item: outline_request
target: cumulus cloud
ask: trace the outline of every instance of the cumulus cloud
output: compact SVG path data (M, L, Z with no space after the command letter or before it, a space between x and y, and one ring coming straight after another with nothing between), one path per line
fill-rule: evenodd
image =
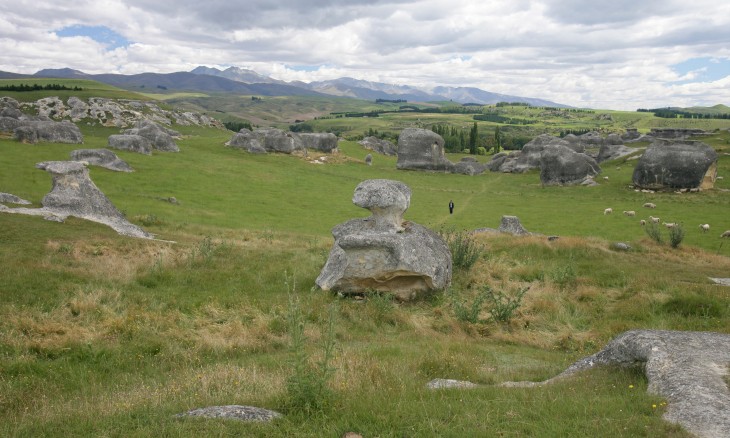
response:
M373 81L421 86L472 86L499 93L542 98L580 107L628 109L688 103L694 105L730 103L730 92L726 91L727 74L704 75L700 68L679 72L674 66L692 59L730 59L730 4L708 0L685 1L675 0L620 0L593 4L577 0L465 0L457 2L444 0L252 0L246 2L183 0L170 4L140 0L81 0L74 2L35 1L33 15L21 1L5 5L0 21L0 70L29 74L43 68L70 67L90 73L116 73L167 72L189 70L199 65L244 67L283 80L315 81L346 76ZM59 35L58 30L72 26L103 27L127 43L112 46L89 36Z

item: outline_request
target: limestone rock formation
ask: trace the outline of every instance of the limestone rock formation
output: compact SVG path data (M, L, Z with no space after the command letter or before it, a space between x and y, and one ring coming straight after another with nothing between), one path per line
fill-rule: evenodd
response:
M679 141L667 140L657 140L648 147L635 167L632 180L635 187L639 189L661 190L690 189L698 188L702 189L713 188L717 175L717 169L718 155L712 147L700 141L683 140Z
M692 433L700 437L715 438L730 436L730 390L725 380L730 362L730 335L721 333L653 330L631 330L616 337L598 353L577 361L556 377L543 382L506 382L502 386L519 387L546 385L570 376L580 371L606 365L631 366L642 366L649 381L648 391L666 398L669 402L663 418L669 422L678 423Z
M194 417L230 419L248 422L269 422L283 415L278 412L262 408L252 406L236 405L226 405L224 406L213 406L202 408L194 409L181 414L177 414L176 417Z
M112 228L120 234L140 238L153 238L150 234L135 225L129 223L110 201L96 186L90 178L88 170L83 163L76 161L52 161L38 163L36 167L46 171L52 175L52 190L41 200L43 208L5 208L0 211L7 213L15 213L42 216L50 220L63 221L68 215L104 224Z
M393 156L397 155L397 147L392 142L372 136L369 136L358 142L361 145L366 149L370 150L379 154Z
M372 165L372 158L373 160L372 154L367 154L364 160L365 162L368 166Z
M22 205L29 205L32 203L28 201L12 194L0 192L0 204L3 203L8 203Z
M446 288L450 284L452 272L452 262L449 248L439 235L421 225L403 220L403 215L410 204L411 189L400 181L377 179L362 181L355 190L352 203L373 212L369 218L354 219L335 226L332 231L335 240L327 261L316 281L319 288L349 294L357 294L373 292L392 293L398 300L407 301L427 292Z
M114 153L106 149L81 149L72 151L70 155L71 160L76 161L82 161L87 162L92 165L96 165L113 171L132 172L133 170L126 162L122 160Z
M135 127L122 131L122 135L139 136L148 140L152 149L167 152L179 152L179 148L175 142L173 137L180 137L180 134L176 131L163 127L152 121L147 119L142 119L136 123Z
M547 185L563 185L580 184L588 177L592 177L600 173L601 169L597 162L586 154L574 152L571 148L560 145L551 145L545 147L540 157L540 176L542 184Z
M478 162L476 158L472 157L463 157L460 161L454 164L454 173L469 175L477 175L483 173L487 169L487 165Z
M248 150L249 153L257 153L261 154L267 152L259 138L259 136L255 135L250 129L243 128L230 139L226 144L226 146Z
M398 149L397 153L398 157L396 165L397 169L438 171L451 172L454 168L454 164L444 157L444 141L442 137L430 130L414 128L405 128L400 134L398 140Z
M331 133L300 133L299 136L304 148L326 153L332 153L336 151L338 146L338 140L337 136Z
M479 228L472 231L472 233L482 233L486 232L491 233L505 233L518 236L527 235L531 235L535 234L526 230L517 216L504 215L502 216L500 225L498 229L490 228Z
M120 150L124 150L143 154L147 155L151 155L152 151L152 146L150 141L146 138L139 135L117 134L113 134L108 137L107 143L107 147Z
M517 151L510 154L501 155L499 154L495 155L487 166L491 171L507 173L523 173L540 167L541 154L548 145L560 145L573 150L578 146L571 146L571 142L546 134L542 134L526 144L521 151Z
M20 125L14 131L14 138L22 142L34 144L40 142L64 143L79 144L83 143L83 135L76 125L67 121L58 122L50 121L22 121Z
M623 143L616 144L612 144L608 142L601 146L596 160L599 163L610 160L614 160L631 154L637 151L637 149L625 146Z

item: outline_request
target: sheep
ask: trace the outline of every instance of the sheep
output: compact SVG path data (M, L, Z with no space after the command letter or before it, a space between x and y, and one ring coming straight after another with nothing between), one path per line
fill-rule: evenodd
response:
M604 210L604 215L607 215L612 213L613 212L612 208L607 208L605 209Z
M701 230L701 231L706 233L710 228L709 224L700 224L699 227Z
M723 238L730 238L730 230L726 230L726 231L722 233L720 237Z
M652 222L653 223L658 224L660 222L660 218L658 217L649 216L649 218Z
M651 208L652 209L656 208L656 205L653 203L648 202L643 204L643 207L647 208Z
M604 180L608 180L610 178L608 176L604 176L603 178Z
M645 226L646 224L646 220L642 219L641 221L640 219L640 224L641 226Z
M675 227L676 225L676 223L669 223L663 222L665 223L661 223L667 228L670 229Z
M635 216L636 214L636 212L634 211L623 211L623 214L627 216Z

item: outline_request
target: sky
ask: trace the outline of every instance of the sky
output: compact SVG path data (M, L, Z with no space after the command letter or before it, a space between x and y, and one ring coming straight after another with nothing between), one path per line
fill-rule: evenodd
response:
M0 71L31 74L45 68L70 68L93 74L190 71L198 66L247 68L276 79L308 82L345 77L426 88L438 86L475 87L491 92L544 99L577 107L625 110L671 106L693 106L730 105L730 0L618 0L606 1L558 0L305 0L178 0L171 2L140 0L76 0L69 2L42 0L2 0L0 19Z

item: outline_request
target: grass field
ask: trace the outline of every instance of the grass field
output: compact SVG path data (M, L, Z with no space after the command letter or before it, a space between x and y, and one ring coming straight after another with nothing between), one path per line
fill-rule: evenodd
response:
M647 381L639 369L598 369L554 385L530 390L495 386L507 380L545 380L576 360L598 350L616 335L630 328L730 331L730 292L706 277L730 277L730 246L718 237L730 224L729 134L721 131L706 140L720 152L718 188L693 194L637 193L629 189L633 162L606 162L599 187L541 187L538 173L469 176L395 170L395 159L376 155L371 166L364 165L365 150L353 142L341 142L340 153L318 166L301 156L254 155L222 146L233 133L214 129L176 126L184 135L180 153L157 153L147 156L117 151L136 171L127 175L91 167L92 180L131 221L173 243L124 238L103 226L72 218L61 224L32 217L0 214L0 436L339 436L350 429L366 436L612 436L683 437L689 434L661 419L666 401L647 393ZM360 300L341 299L313 287L332 243L329 229L345 220L370 214L350 203L355 185L367 178L401 179L414 190L406 219L451 232L498 226L502 215L517 215L529 231L561 237L552 243L543 237L475 236L482 253L473 268L456 270L452 288L411 304L398 304L383 296ZM39 161L64 160L77 145L46 144L28 145L0 137L0 191L22 196L37 205L50 188L50 176L33 166ZM198 407L227 404L255 405L285 412L285 417L267 425L173 418L174 414ZM507 322L495 322L486 303L470 318L459 312L477 301L487 286L511 296L526 286L529 290ZM685 225L687 237L677 249L650 241L637 221L650 214ZM465 379L484 385L478 389L429 391L424 384L434 378ZM104 147L113 129L81 124L87 148ZM304 345L292 348L297 316L303 324ZM610 249L616 240L631 244L631 253ZM294 392L292 382L325 382L324 388L306 385ZM699 223L711 223L710 233L700 233ZM324 361L330 373L320 374L316 364ZM637 218L622 216L621 210L637 210ZM643 202L655 202L657 210L641 209ZM453 216L447 213L450 198L457 206ZM313 366L297 374L293 371L303 363ZM331 356L322 346L334 341ZM606 206L614 208L614 215L603 216ZM401 126L419 121L391 120ZM173 195L180 204L166 202Z

